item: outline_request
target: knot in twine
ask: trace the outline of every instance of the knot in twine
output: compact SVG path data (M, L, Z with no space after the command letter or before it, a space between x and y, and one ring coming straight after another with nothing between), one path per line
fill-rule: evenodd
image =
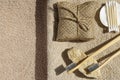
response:
M67 11L71 14L72 14L73 17L59 17L62 19L69 20L76 23L77 25L78 23L78 27L84 31L86 32L89 31L88 24L86 23L84 18L81 17L83 16L79 17L80 16L78 12L79 12L77 8L77 14L74 13L68 9L63 7L60 8L63 9ZM88 18L87 17L87 19L88 19Z
M58 26L57 40L60 41L88 41L92 39L94 39L94 27L96 26L95 23L95 18L94 20L96 13L96 11L100 8L100 4L98 2L94 1L88 1L90 2L86 2L82 4L78 4L66 2L60 2L57 4L58 8L59 23Z

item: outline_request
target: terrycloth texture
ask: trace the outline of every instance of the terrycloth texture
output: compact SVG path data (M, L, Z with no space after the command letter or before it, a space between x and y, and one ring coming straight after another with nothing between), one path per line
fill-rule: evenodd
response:
M0 0L0 80L35 80L35 47L36 39L35 35L36 31L35 30L36 27L35 22L35 5L36 5L34 0L29 1L27 0Z
M46 34L46 0L0 0L0 80L46 80L46 57Z
M90 80L82 77L85 77L83 76L77 71L75 73L71 74L67 74L67 72L65 72L59 75L56 75L63 70L58 66L63 65L64 67L71 63L71 62L68 58L66 51L68 50L65 50L74 47L75 47L81 50L81 51L89 53L90 52L94 51L100 47L99 45L112 38L116 35L118 34L116 33L103 33L103 31L105 27L100 23L98 15L96 16L97 22L95 22L96 26L95 27L95 39L87 42L78 42L80 43L72 42L57 42L53 40L54 32L54 24L55 20L54 15L54 11L53 4L58 3L56 2L66 1L73 2L79 4L81 4L87 1L92 1L90 0L48 0L48 17L47 15L48 22L47 26L48 34L48 52L48 80ZM97 80L119 80L120 78L120 64L119 66L120 60L119 56L114 59L107 65L101 69L102 75L102 77L98 79L94 79ZM108 49L101 53L102 54L98 56L95 58L101 57L112 52L117 49L120 48L120 42L118 42L118 43L114 45ZM96 0L94 1L99 1L100 4L104 3L107 1L105 0ZM96 48L94 47L99 46ZM117 1L120 2L120 0ZM59 69L57 68L59 67Z
M86 2L82 4L76 5L78 4L62 1L64 2L58 2L57 6L58 8L58 16L59 18L58 27L57 40L60 41L87 41L93 39L95 35L94 34L95 18L94 18L98 9L100 8L100 4L98 2L92 1Z

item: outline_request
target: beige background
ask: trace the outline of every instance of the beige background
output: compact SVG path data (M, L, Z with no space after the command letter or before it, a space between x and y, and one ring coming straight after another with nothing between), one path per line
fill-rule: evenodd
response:
M92 40L88 42L78 42L80 43L72 42L58 42L53 40L54 30L53 28L55 20L54 17L54 12L57 10L54 10L53 5L54 4L57 2L61 1L65 1L65 0L52 0L48 0L48 14L47 19L48 23L47 26L48 40L47 38L48 44L48 51L47 49L48 53L47 52L48 56L48 80L90 80L85 78L78 72L75 72L75 74L70 74L70 75L65 72L59 75L56 75L57 72L58 74L61 70L58 67L61 65L65 66L64 67L70 63L71 62L67 59L66 50L67 49L68 49L72 47L74 47L78 48L82 51L85 52L89 52L94 51L98 48L101 47L97 45L99 45L112 38L116 35L118 34L110 33L103 33L103 24L102 26L100 22L98 22L98 23L95 27L95 31L96 39L94 40ZM98 79L95 80L118 80L120 79L119 75L120 77L120 70L119 66L120 68L119 62L120 64L120 60L119 58L120 56L118 56L107 65L103 68L102 69L101 71L102 75L103 76ZM97 59L104 56L105 55L110 53L114 51L115 50L119 49L120 45L120 42L118 42L118 43L111 47L105 51L100 55L96 57ZM77 2L79 4L84 3L82 2L90 1L88 0L66 0L67 1L73 2ZM102 4L105 3L106 0L95 0L98 1ZM96 16L97 20L99 20L98 16L97 18ZM98 47L94 49L94 47L96 47L97 46L98 46ZM120 2L119 0L118 1Z
M53 41L53 35L54 17L54 13L53 4L63 0L48 0L48 5L47 9L48 13L47 19L48 23L46 23L46 0L0 0L0 80L47 80L45 79L52 80L89 80L85 78L84 78L79 74L77 72L77 76L74 74L69 75L65 72L57 76L55 70L61 65L66 66L66 58L67 60L65 49L71 48L72 47L76 47L80 49L84 52L86 52L90 50L117 35L118 34L107 33L103 34L103 28L96 25L96 40L84 43L60 42ZM119 56L118 56L101 70L102 74L102 77L96 80L119 80L120 71L119 67L120 67L119 63L120 63ZM118 42L117 44L103 52L99 57L109 53L119 48L120 43ZM82 3L89 0L67 0L69 1ZM98 0L101 1L99 2L104 4L105 0ZM48 72L47 70L46 68L48 68Z
M46 66L47 64L46 59L47 61L46 46L46 5L46 0L0 0L0 80L46 80L47 76L46 77L47 71Z

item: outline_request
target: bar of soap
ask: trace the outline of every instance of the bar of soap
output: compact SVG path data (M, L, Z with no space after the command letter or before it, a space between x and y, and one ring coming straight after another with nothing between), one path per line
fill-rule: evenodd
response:
M74 48L70 49L68 52L68 56L71 61L75 63L77 63L82 60L86 58L88 56L86 54L82 52L78 49Z
M88 72L88 70L89 68L89 71L92 71L94 69L90 67L92 64L98 64L98 63L93 57L91 58L90 58L81 65L78 70L86 76L89 77L97 78L101 76L101 74L100 70L95 71L93 72ZM84 62L84 59L88 57L87 55L78 49L77 48L73 48L68 51L68 56L70 60L74 63L78 63L78 62L83 60ZM93 67L95 68L99 67L97 66ZM86 69L87 69L87 70L86 71Z

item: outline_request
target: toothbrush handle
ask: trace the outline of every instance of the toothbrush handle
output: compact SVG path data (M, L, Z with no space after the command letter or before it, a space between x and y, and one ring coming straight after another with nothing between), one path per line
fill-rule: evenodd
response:
M120 33L116 38L111 41L98 50L90 56L87 58L82 62L72 69L67 72L70 73L71 73L78 69L80 66L84 64L84 62L85 62L92 58L93 57L94 57L106 49L114 44L120 40Z
M119 55L120 55L120 50L118 51L105 62L98 68L95 70L91 72L93 72L97 71L101 69L103 67L114 58Z
M119 41L120 41L120 33L118 36L109 42L99 49L89 57L93 57L97 55L105 50L111 46Z

